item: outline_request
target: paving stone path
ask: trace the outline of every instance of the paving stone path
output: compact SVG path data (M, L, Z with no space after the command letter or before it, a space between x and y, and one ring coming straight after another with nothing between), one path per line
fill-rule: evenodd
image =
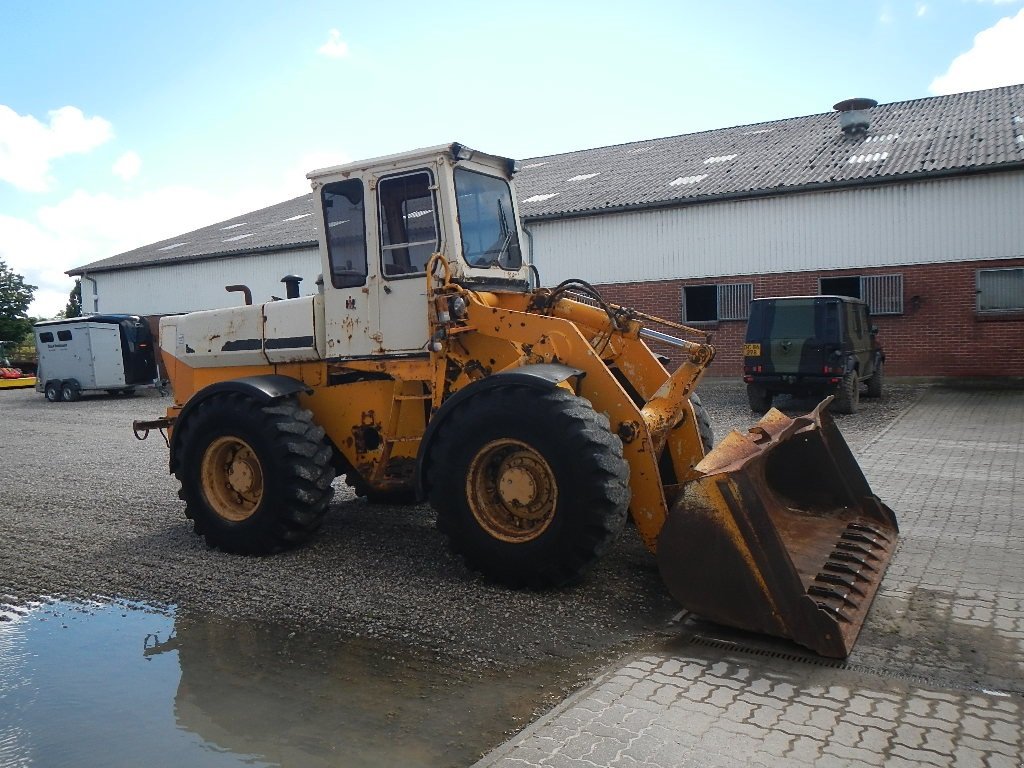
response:
M860 453L859 460L875 492L895 510L901 526L901 542L854 653L845 663L816 659L791 644L731 632L689 619L680 624L680 639L664 650L627 659L479 762L477 766L591 768L595 766L865 766L1024 766L1024 391L931 390Z

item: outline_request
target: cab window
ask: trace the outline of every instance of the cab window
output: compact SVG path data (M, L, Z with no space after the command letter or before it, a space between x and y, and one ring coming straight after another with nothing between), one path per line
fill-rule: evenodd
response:
M522 265L522 257L513 210L509 184L503 179L471 171L461 167L455 169L454 177L458 206L463 255L469 265L475 267L497 267L517 271Z
M424 273L431 255L439 250L439 241L434 188L431 174L425 171L383 178L378 185L382 271L385 276L400 276Z
M324 185L321 194L332 286L336 288L347 288L365 285L367 277L367 267L363 183L356 178Z

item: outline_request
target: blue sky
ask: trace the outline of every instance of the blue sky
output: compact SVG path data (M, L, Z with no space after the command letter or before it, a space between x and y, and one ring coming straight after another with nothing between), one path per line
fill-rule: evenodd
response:
M864 95L884 103L1024 82L1024 2L1017 0L762 1L708 2L641 0L622 2L362 2L91 2L10 0L0 5L0 258L40 287L31 312L48 317L63 307L72 284L64 270L302 194L308 189L303 173L315 167L456 140L488 151L520 158L828 111L840 99Z

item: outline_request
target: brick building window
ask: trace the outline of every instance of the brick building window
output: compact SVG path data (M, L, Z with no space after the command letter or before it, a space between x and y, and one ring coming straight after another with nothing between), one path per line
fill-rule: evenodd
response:
M742 283L698 285L683 287L683 322L710 322L722 320L746 320L749 314L749 306L753 296L753 283Z
M903 277L900 273L884 275L825 277L819 279L819 293L829 295L840 295L863 299L868 305L872 315L897 315L903 313Z
M1003 269L978 269L976 276L977 312L1017 312L1024 311L1024 268L1007 268Z

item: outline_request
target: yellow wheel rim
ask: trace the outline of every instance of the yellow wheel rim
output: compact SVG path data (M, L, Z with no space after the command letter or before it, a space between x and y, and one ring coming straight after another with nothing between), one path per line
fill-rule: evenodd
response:
M264 489L263 473L259 460L249 444L239 438L231 436L222 436L213 441L206 450L201 464L201 479L204 496L210 508L220 517L231 522L243 521L252 515L262 500Z
M543 456L526 443L511 439L499 439L486 444L476 455L470 465L466 481L466 495L472 514L483 529L494 538L511 543L522 543L535 539L547 529L554 518L557 505L557 483L553 472Z

